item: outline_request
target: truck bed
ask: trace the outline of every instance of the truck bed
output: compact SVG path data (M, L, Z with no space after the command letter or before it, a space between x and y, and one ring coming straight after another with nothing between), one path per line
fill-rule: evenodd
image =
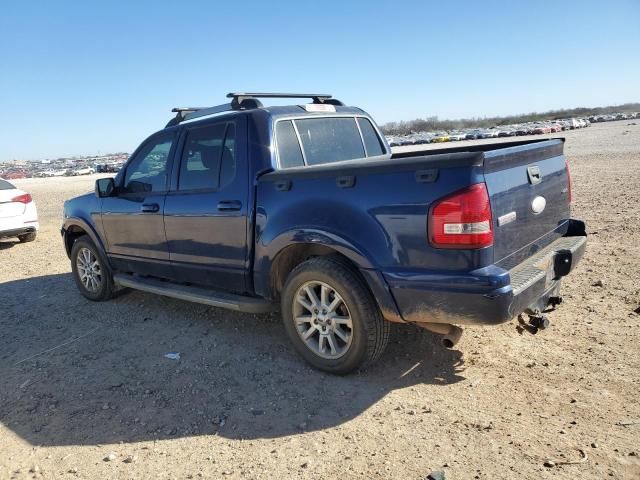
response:
M509 271L566 234L570 220L568 172L563 154L563 139L551 139L487 144L392 154L391 158L379 160L359 160L279 170L260 176L257 187L256 252L255 275L257 292L264 291L259 279L269 269L273 253L281 243L312 242L334 245L346 256L355 258L371 272L380 272L401 302L411 302L402 289L419 284L423 300L443 299L454 298L447 294L431 296L424 291L473 294L475 304L469 307L470 317L478 318L480 292L490 292L498 284L504 287L509 284ZM475 184L485 184L491 204L493 245L483 248L439 248L431 244L429 238L429 214L434 204L453 192L461 191ZM540 196L547 197L547 208L538 213L532 212L531 201ZM533 184L528 171L533 166L541 176L541 182ZM426 306L414 306L409 311L425 311ZM446 315L439 315L437 321L446 322ZM506 216L515 220L501 223Z

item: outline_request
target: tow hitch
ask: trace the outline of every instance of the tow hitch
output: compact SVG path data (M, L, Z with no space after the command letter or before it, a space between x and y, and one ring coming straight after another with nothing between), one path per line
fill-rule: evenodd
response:
M545 329L549 327L550 323L549 319L545 315L539 314L535 315L527 314L520 314L518 318L519 325L516 327L521 335L523 331L527 331L533 335L537 334L539 330ZM523 317L523 315L527 315L528 319L528 323Z
M539 330L544 330L550 326L550 319L544 314L554 311L556 307L562 303L563 299L561 296L552 296L548 298L546 307L541 310L539 305L530 307L517 317L519 324L517 328L520 334L525 330L534 335L538 333ZM525 315L529 319L525 322Z
M541 314L539 315L529 315L529 325L537 329L547 329L550 325L550 321L545 315Z
M562 304L563 298L559 296L552 296L551 298L550 296L548 303L551 308L551 310L554 310L558 305Z
M521 334L523 330L525 330L534 335L538 333L539 330L544 330L550 326L550 321L548 317L538 310L530 313L526 312L518 316L518 320L519 324L518 329ZM528 317L528 321L525 321L524 317L525 315ZM550 311L549 309L544 311Z

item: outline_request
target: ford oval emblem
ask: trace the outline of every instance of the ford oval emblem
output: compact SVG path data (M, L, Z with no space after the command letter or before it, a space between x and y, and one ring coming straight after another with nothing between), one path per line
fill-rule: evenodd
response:
M533 199L533 200L531 204L531 208L534 214L539 214L544 211L544 210L546 206L546 200L543 196L538 196Z

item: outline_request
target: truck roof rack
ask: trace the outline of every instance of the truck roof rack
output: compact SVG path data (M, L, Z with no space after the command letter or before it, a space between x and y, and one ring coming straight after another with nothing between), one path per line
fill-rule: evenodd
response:
M314 104L330 104L336 106L343 106L344 104L340 101L327 94L304 94L282 93L233 93L227 93L227 97L232 99L230 103L211 107L196 107L174 108L171 111L177 115L169 121L165 128L177 125L184 121L223 112L237 110L244 110L264 107L258 98L311 98Z

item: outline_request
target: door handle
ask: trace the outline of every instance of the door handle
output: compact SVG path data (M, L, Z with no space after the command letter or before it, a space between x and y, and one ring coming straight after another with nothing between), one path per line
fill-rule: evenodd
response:
M241 210L243 204L239 201L220 201L217 206L218 211L237 211Z
M141 212L146 213L155 213L159 211L159 204L155 203L150 203L148 204L142 204L141 208Z

